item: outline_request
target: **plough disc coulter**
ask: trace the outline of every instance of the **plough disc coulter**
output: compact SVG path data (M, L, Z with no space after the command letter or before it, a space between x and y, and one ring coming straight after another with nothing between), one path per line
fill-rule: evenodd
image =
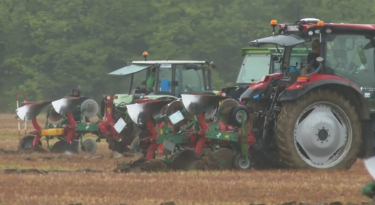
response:
M34 128L35 129L21 139L18 149L21 150L27 150L42 151L40 138L45 137L47 143L47 147L51 152L58 153L62 153L69 152L74 153L78 152L78 145L81 144L81 151L84 153L95 153L97 149L97 143L103 138L118 138L119 133L123 131L126 125L122 126L117 126L117 130L113 119L111 110L113 106L112 100L108 94L105 98L105 105L106 111L105 116L103 119L99 116L99 121L89 123L82 120L85 118L91 118L96 116L99 110L98 104L93 100L86 97L67 97L54 101L31 103L24 103L22 107L18 108L16 111L18 118L25 121L31 121ZM44 128L39 125L36 118L47 106L48 108L46 118L46 122ZM91 138L82 139L84 135L90 133L96 135L97 139L95 140ZM51 148L48 141L53 138L57 138L59 140ZM77 111L79 108L81 113L80 120L72 113Z
M165 161L169 167L175 170L186 170L193 169L206 149L213 153L222 168L227 169L237 168L238 169L250 169L252 165L248 150L251 145L255 143L249 124L249 115L246 108L234 100L221 96L217 96L206 94L182 94L182 98L177 100L151 100L129 105L127 105L128 114L133 122L141 131L139 135L141 150L147 160L155 159L155 151L162 152L165 156ZM216 120L209 123L207 119L215 115Z

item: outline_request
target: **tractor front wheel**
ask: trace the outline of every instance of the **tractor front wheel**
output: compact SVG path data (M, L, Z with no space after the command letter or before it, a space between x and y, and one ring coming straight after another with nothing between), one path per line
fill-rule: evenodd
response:
M338 169L349 170L356 160L361 146L361 123L355 108L342 96L335 92L324 90L314 90L309 92L297 100L285 102L278 117L276 129L276 139L279 153L283 161L291 168L306 169L316 169L331 170Z

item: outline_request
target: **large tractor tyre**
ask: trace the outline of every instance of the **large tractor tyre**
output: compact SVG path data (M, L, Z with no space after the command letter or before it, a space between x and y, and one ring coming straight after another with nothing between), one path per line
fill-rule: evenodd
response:
M38 143L34 148L34 149L32 148L33 142L35 138L35 136L33 135L27 135L23 137L22 137L19 143L18 147L18 151L40 151L42 149L42 145L40 141Z
M339 169L348 170L355 162L360 151L362 139L361 136L361 124L355 108L342 96L335 92L324 90L313 90L303 96L297 100L285 102L278 117L276 128L276 140L279 153L283 161L291 168L306 169L315 169L332 170Z

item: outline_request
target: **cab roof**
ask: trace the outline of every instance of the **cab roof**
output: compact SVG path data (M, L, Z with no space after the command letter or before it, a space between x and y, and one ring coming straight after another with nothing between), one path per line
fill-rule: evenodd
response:
M247 55L248 54L268 54L277 55L279 56L283 54L277 52L277 48L275 47L247 47L241 49L241 56L243 57ZM305 56L309 51L304 47L294 47L292 51L292 56L298 56L300 55ZM278 49L282 52L284 48L280 48Z
M109 75L129 75L137 73L142 71L155 65L160 65L161 68L172 68L172 64L180 64L178 65L185 64L211 64L214 62L204 61L199 61L179 60L158 60L156 61L133 61L129 63L124 67L117 70L111 72Z
M203 64L210 63L207 61L196 61L180 60L158 60L156 61L133 61L130 63L135 64L149 65L160 64Z
M271 21L271 25L274 29L277 25L280 28L278 34L255 40L249 42L249 45L259 47L268 44L272 44L285 47L292 46L305 43L310 42L312 37L316 34L323 33L328 33L367 35L375 35L375 24L369 24L335 23L325 23L319 19L311 18L305 18L291 24L288 23L278 24L277 23L276 19ZM275 29L272 30L275 32Z

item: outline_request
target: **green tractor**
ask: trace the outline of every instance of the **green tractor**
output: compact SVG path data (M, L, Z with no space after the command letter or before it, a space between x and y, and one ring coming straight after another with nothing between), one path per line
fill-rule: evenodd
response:
M208 93L214 95L221 95L221 92L212 90L211 72L215 67L213 62L203 61L171 60L167 60L147 61L147 52L144 53L145 61L132 61L122 68L109 73L109 75L126 76L130 76L129 86L129 90L127 94L115 94L113 98L113 107L112 111L115 121L124 124L123 129L119 131L119 137L107 138L110 149L119 153L125 153L129 147L134 150L136 144L139 131L133 124L128 114L126 105L145 102L151 100L175 100L181 97L181 94L188 93ZM103 97L101 112L103 115L105 111L104 101ZM208 119L213 116L207 116ZM140 85L135 84L140 82Z
M248 88L250 84L259 81L266 75L273 73L280 73L280 66L282 54L283 50L271 47L267 48L256 48L250 47L248 48L243 48L241 53L243 58L244 58L236 81L236 86L224 88L223 87L222 92L227 96L238 100L242 93ZM301 65L307 60L307 56L309 51L305 48L296 48L291 55L290 66L290 72L294 72L299 70Z

